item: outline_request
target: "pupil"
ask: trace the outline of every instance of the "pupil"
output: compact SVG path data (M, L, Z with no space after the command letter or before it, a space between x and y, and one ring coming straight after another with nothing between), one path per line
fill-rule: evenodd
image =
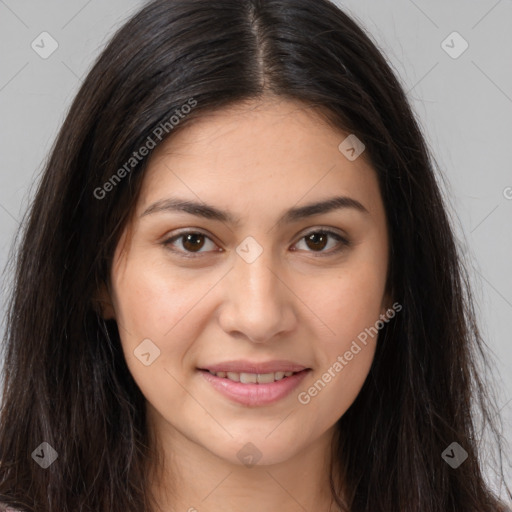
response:
M315 249L322 249L326 246L327 242L327 236L325 236L325 233L313 233L307 237L307 243L310 248ZM314 243L313 244L312 248L309 244L309 241L310 242Z
M188 250L194 251L194 249L201 249L204 244L204 239L202 234L187 234L183 243L184 248ZM189 244L191 245L186 245Z

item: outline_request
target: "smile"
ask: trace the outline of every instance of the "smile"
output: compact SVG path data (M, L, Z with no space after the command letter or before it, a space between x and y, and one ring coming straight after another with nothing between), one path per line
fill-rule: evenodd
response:
M271 373L255 374L256 373L218 372L214 372L207 370L199 370L204 379L218 392L231 401L247 406L262 406L276 403L292 393L311 370L305 369L297 372L284 372L280 371Z
M289 377L298 372L278 372L258 374L254 373L248 373L226 372L223 371L219 372L210 372L211 374L221 378L226 378L232 381L244 383L244 384L255 383L261 384L270 383L281 380L286 377Z

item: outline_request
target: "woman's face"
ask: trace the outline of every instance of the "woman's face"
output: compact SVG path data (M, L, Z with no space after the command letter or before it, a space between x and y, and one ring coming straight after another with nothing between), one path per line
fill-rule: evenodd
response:
M354 401L368 375L376 345L375 325L391 304L384 295L388 261L388 237L386 219L376 175L351 138L338 148L348 135L334 130L299 102L265 103L240 106L208 115L161 145L151 158L131 224L117 246L111 277L111 315L117 320L126 362L147 401L149 422L160 437L190 443L235 464L270 464L285 461L332 433L334 424ZM342 197L334 206L326 208L324 202ZM208 370L228 373L211 374Z

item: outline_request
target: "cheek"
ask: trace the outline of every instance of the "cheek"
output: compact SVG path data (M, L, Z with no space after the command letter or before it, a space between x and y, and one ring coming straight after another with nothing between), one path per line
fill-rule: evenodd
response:
M180 275L178 270L171 274L164 265L157 263L153 264L149 258L131 258L113 280L115 310L117 319L132 336L154 337L162 340L168 335L180 324L182 319L193 313L194 309L202 295L211 287L210 279L195 279L193 283Z
M378 335L375 325L379 317L382 296L370 286L364 291L359 287L351 287L349 281L345 281L346 286L337 286L337 294L331 294L331 302L324 301L324 309L318 309L326 314L322 318L330 330L324 330L318 337L317 353L319 364L311 378L301 389L302 395L298 396L298 402L308 409L309 414L316 418L315 422L319 429L324 425L330 425L337 421L347 410L357 397L368 375L374 357Z
M176 272L170 275L168 269L158 264L152 264L148 258L131 258L113 274L112 284L114 305L124 353L128 365L135 377L147 374L147 369L137 357L137 351L143 340L149 339L156 348L149 346L158 356L151 365L152 370L158 367L175 368L180 365L202 328L203 320L200 315L200 300L214 284L212 278L196 279L192 282Z
M299 398L299 403L310 409L310 413L322 423L334 422L345 413L357 396L369 372L375 352L377 340L380 315L383 311L382 304L384 294L386 274L386 262L377 258L359 259L339 270L335 277L331 276L323 281L318 279L315 286L310 286L308 292L308 302L314 306L314 310L324 325L317 330L319 368L312 377L302 388L303 395Z
M324 324L323 336L326 352L330 353L334 350L348 350L351 340L355 339L366 329L375 324L383 310L383 301L385 288L386 272L385 263L372 261L360 261L342 268L334 275L329 275L324 279L317 280L315 285L310 285L307 291L308 302L313 305L314 311Z
M114 306L121 339L122 348L129 371L143 394L158 410L166 410L172 402L172 408L179 409L187 399L180 384L183 360L190 351L202 327L198 304L201 298L212 285L211 279L196 280L193 284L176 272L169 276L169 269L160 264L151 262L150 258L131 257L113 273L112 282ZM200 415L202 410L198 409L196 413Z
M315 418L316 428L322 428L326 425L333 425L338 419L342 417L356 399L368 375L375 352L375 344L365 346L357 342L332 353L327 364L317 372L314 379L301 389L301 393L298 397L298 401L310 417ZM346 357L350 354L350 360Z

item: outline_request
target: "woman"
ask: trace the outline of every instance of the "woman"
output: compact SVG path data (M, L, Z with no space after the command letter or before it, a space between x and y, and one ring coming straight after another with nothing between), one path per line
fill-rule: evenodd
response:
M475 320L471 296L426 145L403 92L386 61L362 30L334 5L324 0L155 0L139 12L114 37L85 80L62 127L31 208L19 250L6 339L4 399L0 427L0 499L14 509L36 511L219 510L410 511L492 511L504 509L483 480L473 408L488 419L500 450L500 437L491 420L492 403L476 367L483 345Z

